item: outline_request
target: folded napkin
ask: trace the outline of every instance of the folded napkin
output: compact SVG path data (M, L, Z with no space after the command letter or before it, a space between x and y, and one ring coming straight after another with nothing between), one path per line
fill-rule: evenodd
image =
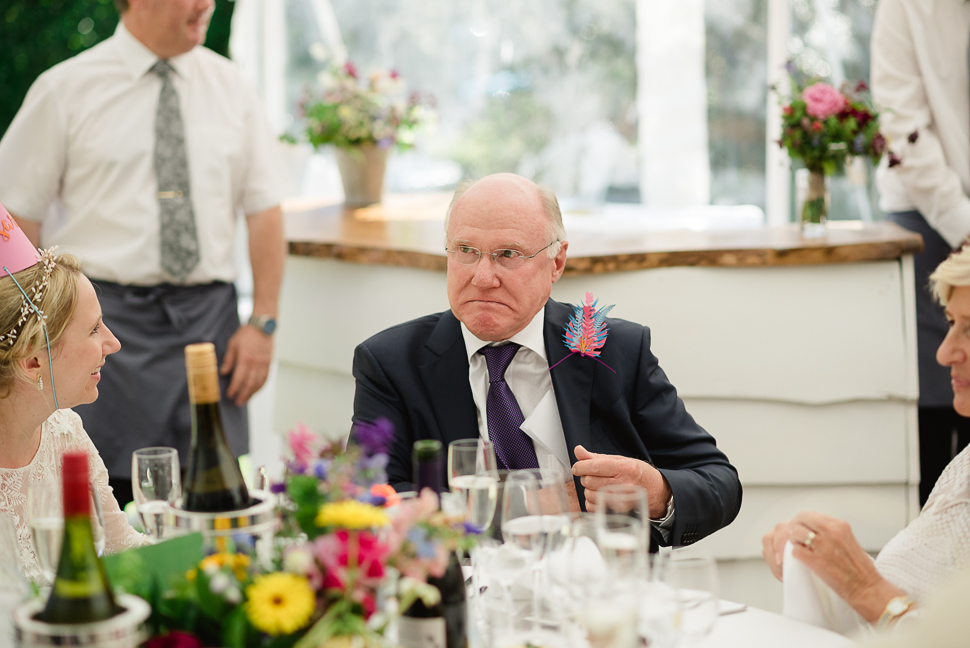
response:
M793 557L791 541L785 545L783 564L783 589L784 593L783 612L784 616L846 635L857 633L866 627L865 620L802 562Z

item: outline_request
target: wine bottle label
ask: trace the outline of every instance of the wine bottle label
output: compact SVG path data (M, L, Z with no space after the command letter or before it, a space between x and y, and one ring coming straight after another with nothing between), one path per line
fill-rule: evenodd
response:
M398 636L398 644L403 648L446 648L447 641L446 636L446 626L445 619L441 617L431 618L418 618L403 616L399 618Z

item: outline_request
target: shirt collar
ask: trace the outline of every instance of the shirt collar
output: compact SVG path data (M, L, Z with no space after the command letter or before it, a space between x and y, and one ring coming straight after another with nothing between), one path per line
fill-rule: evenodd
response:
M126 29L123 19L118 24L114 35L116 39L123 65L134 81L146 75L160 58ZM188 70L187 57L192 51L169 59L169 63L178 75L185 80Z
M544 316L545 306L543 306L526 327L504 342L513 342L529 349L536 353L548 363L544 342ZM474 334L469 331L465 324L461 322L461 329L469 361L482 348L492 343L478 339Z

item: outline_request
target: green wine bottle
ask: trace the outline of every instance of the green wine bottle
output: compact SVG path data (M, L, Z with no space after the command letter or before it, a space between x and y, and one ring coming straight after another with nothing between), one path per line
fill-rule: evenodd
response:
M243 509L251 505L249 493L237 461L228 444L223 427L219 405L220 395L215 348L211 343L187 345L185 352L189 392L192 409L192 430L188 466L183 498L183 508L188 511L217 512Z
M91 501L87 454L83 452L65 452L62 460L64 527L61 554L54 584L44 610L36 616L39 621L55 624L79 624L106 620L121 612L121 608L116 605L105 570L95 549L91 523Z

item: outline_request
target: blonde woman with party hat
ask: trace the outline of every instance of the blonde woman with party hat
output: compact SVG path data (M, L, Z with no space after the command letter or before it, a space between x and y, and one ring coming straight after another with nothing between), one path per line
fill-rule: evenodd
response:
M99 377L107 357L120 349L120 344L102 320L100 304L91 282L81 273L79 261L71 255L55 255L55 250L37 251L7 211L0 204L0 513L13 517L23 574L38 584L47 584L32 543L26 512L28 490L33 483L60 484L60 457L65 450L84 450L89 454L94 486L102 508L105 530L105 548L109 553L146 543L145 537L133 530L111 493L104 464L84 430L80 418L69 408L97 400Z

